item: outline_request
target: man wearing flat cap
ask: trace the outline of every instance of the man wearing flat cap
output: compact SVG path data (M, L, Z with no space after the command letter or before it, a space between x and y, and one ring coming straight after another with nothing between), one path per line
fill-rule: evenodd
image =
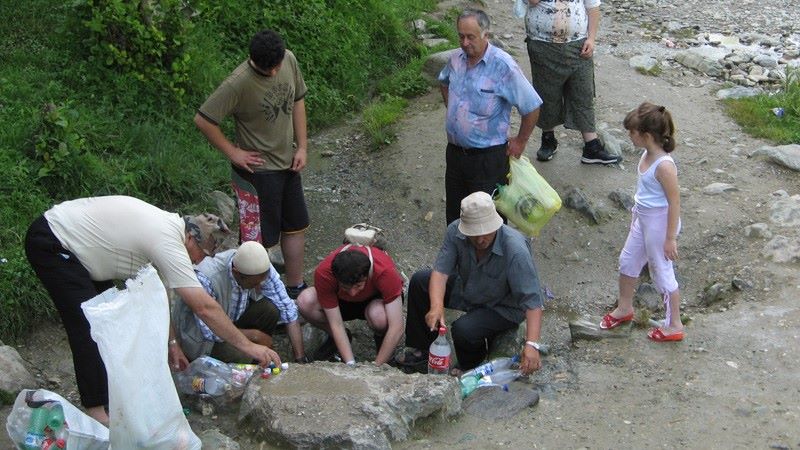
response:
M229 230L218 217L208 214L182 217L162 210L141 200L126 195L74 199L54 206L33 222L26 235L25 248L28 260L50 296L60 315L70 344L81 402L88 414L102 423L107 424L108 387L106 370L96 344L91 337L89 325L80 304L113 286L113 281L134 277L142 267L150 263L154 265L166 288L175 290L191 309L221 338L263 364L280 363L278 355L269 348L252 342L236 328L217 302L206 293L196 276L192 265L213 254L217 244L216 236ZM169 358L170 366L181 371L189 363L178 345L170 325Z
M285 324L294 353L295 361L302 362L306 361L296 303L289 297L277 271L272 269L266 249L258 242L248 241L241 244L239 248L218 253L212 258L205 258L195 269L199 281L208 294L214 297L238 329L252 342L271 347L273 343L272 336L279 323ZM224 362L251 363L253 358L219 337L184 302L178 300L173 311L173 322L179 337L181 348L190 361L206 354Z
M444 307L465 311L450 327L460 370L469 370L483 362L487 355L487 344L500 334L516 327L525 319L527 341L521 350L520 369L526 375L540 368L541 364L538 351L543 301L537 273L528 245L528 241L521 233L503 224L490 195L484 192L474 192L462 200L460 218L450 223L442 246L432 269L417 271L409 283L406 329L406 350L396 358L397 364L413 366L428 360L427 350L435 338L438 328L445 325Z

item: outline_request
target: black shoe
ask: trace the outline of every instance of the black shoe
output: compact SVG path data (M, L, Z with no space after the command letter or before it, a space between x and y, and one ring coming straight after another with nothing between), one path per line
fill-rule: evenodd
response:
M308 286L305 281L299 285L294 287L286 286L286 291L289 297L293 299L294 300L296 300L299 295L304 289L308 288Z
M341 360L341 358L338 354L336 344L332 336L328 335L327 337L314 353L312 357L312 361L334 361ZM352 344L352 335L349 329L345 328L348 339Z
M581 163L586 164L601 164L605 165L610 164L616 164L622 161L622 157L620 156L613 155L607 152L598 138L596 138L591 141L585 143L581 160Z
M537 160L542 161L548 161L552 159L557 150L558 141L555 139L554 132L550 131L551 132L542 132L541 143L540 149L537 152Z

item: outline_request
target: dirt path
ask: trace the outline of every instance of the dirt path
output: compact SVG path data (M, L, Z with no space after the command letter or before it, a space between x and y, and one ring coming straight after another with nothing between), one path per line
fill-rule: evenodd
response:
M765 143L747 137L728 119L711 93L715 84L694 75L668 71L658 78L640 75L612 53L611 43L636 41L627 24L604 19L597 53L597 121L618 129L624 114L645 99L665 105L673 112L679 131L676 155L682 189L683 231L678 247L682 257L677 267L686 311L692 317L686 341L675 345L651 344L642 329L635 329L630 339L571 344L567 322L577 314L598 317L616 300L616 260L626 234L629 214L613 207L607 196L616 189L633 194L636 156L628 153L622 167L581 166L579 134L558 129L559 152L553 161L535 166L560 194L577 186L597 205L604 205L613 215L604 225L592 225L575 211L563 208L533 244L540 277L556 296L546 305L543 339L553 347L541 370L529 380L542 391L541 403L510 420L493 424L467 415L434 428L419 426L410 440L396 448L632 448L654 447L675 448L800 448L800 310L796 301L800 283L797 266L773 264L759 255L765 241L744 238L743 227L756 222L768 222L771 193L783 189L791 195L800 193L796 174L745 155ZM314 224L309 236L307 264L308 272L339 240L344 226L364 220L385 229L398 266L406 275L434 261L444 229L444 108L436 91L412 103L408 115L398 127L398 141L384 149L371 153L351 123L313 136L312 151L333 151L333 157L314 158L304 178ZM75 400L74 380L63 331L56 327L35 332L19 351L39 373L43 385ZM512 18L510 2L487 2L495 32L529 75L522 22ZM700 307L699 297L706 285L730 281L735 275L750 281L754 286L709 307ZM189 416L196 431L216 426L248 447L260 448L235 432L235 418ZM713 182L734 183L740 190L717 196L703 195L700 189ZM540 142L538 129L528 144L527 154L533 158ZM365 352L371 351L369 333L355 333Z

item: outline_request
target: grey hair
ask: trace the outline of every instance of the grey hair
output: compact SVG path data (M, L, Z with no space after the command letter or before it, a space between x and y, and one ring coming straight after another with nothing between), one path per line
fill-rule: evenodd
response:
M477 9L467 8L458 16L457 23L458 23L463 19L471 17L475 18L482 32L489 32L490 23L488 15L484 11Z

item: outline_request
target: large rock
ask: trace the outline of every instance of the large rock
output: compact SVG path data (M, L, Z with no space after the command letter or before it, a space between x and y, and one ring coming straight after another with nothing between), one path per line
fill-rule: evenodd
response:
M445 65L450 57L451 53L458 49L452 49L446 51L438 52L428 56L423 65L422 70L422 74L432 83L436 82L439 73Z
M202 444L202 450L240 450L240 445L229 437L223 434L217 429L210 429L202 432L199 437L200 437Z
M751 156L760 156L768 158L772 162L779 164L796 171L800 171L800 145L796 144L791 144L776 147L768 146L764 146L752 153Z
M654 69L658 64L658 60L650 55L637 55L629 58L629 67L648 73L654 70Z
M760 88L739 86L723 89L721 89L715 94L718 99L737 99L759 95L763 92Z
M32 389L37 387L36 381L29 371L25 367L22 359L14 347L2 345L0 348L0 375L0 404L11 404L22 389Z
M713 47L698 47L677 53L674 58L676 61L684 66L698 71L711 76L721 76L723 72L723 67L718 61L726 55L719 53L712 53L711 51L699 50Z
M464 411L468 414L487 420L495 421L514 417L521 411L537 404L539 400L539 392L519 382L511 382L506 391L496 386L478 388L464 400Z
M777 235L768 242L763 248L762 253L765 257L769 258L776 262L783 263L800 263L800 239Z
M461 390L455 377L417 374L407 375L393 368L362 364L352 367L339 363L314 363L303 365L294 365L288 370L268 379L255 379L246 388L239 416L240 425L259 438L294 447L377 449L389 449L392 441L405 440L415 422L423 418L444 419L461 413Z
M770 220L779 226L795 228L800 227L800 195L794 195L790 197L781 198L773 203L770 208Z

